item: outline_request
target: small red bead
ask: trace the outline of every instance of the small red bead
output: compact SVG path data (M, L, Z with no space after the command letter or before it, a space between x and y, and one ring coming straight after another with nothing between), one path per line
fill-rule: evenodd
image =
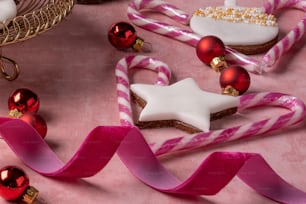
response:
M10 96L8 100L8 106L9 110L12 110L17 109L18 111L22 113L29 112L37 112L39 108L39 99L37 95L32 91L28 89L24 88L20 88L20 89L15 90Z
M120 22L111 26L111 27L108 32L108 37L109 41L112 45L118 49L126 49L132 47L132 46L135 42L137 38L135 29L134 28L131 24L124 22Z
M231 87L238 91L240 95L246 92L248 89L250 85L250 77L248 72L243 68L239 66L230 66L223 70L220 75L220 84L221 88Z
M28 177L23 170L20 169L14 166L7 166L1 169L0 170L0 195L5 199L9 201L14 201L20 198L23 194L25 190L25 189L29 187L29 181Z
M218 38L214 36L206 36L202 38L201 38L197 45L196 50L197 55L200 60L204 63L209 65L214 57L224 57L225 55L225 46L223 42Z
M25 113L19 118L22 120L26 122L31 125L32 125L33 128L39 133L42 138L45 138L47 131L47 125L44 119L39 115L35 113Z

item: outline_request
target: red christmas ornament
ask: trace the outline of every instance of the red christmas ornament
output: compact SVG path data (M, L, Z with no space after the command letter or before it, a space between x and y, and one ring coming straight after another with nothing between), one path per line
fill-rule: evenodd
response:
M144 42L144 40L138 37L137 38L136 32L134 28L131 24L124 22L119 22L113 25L112 25L108 32L108 39L111 44L118 49L125 49L132 48L136 51L140 51L143 46Z
M32 126L41 136L43 138L45 138L47 131L47 125L44 119L39 115L35 113L25 113L19 118L22 120L26 122Z
M29 204L34 202L38 195L38 191L33 187L29 185L29 179L28 177L23 170L17 167L13 166L7 166L1 169L0 170L0 195L5 199L9 201L15 201L20 199Z
M221 88L223 89L223 94L235 95L240 95L247 91L250 85L250 77L248 72L243 68L239 66L230 66L223 70L220 75L220 80L219 80Z
M196 48L196 52L199 59L204 63L209 65L215 70L219 72L227 66L225 60L224 61L225 51L225 47L224 43L220 39L215 36L205 36L199 41Z
M22 113L29 112L37 112L39 108L39 99L37 95L32 91L28 89L24 88L22 88L15 90L10 96L8 102L8 107L10 111L15 110L16 110Z

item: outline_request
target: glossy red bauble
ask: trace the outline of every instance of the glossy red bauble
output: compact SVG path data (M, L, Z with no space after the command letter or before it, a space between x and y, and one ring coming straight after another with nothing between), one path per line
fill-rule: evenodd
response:
M131 24L124 22L119 22L113 25L112 25L108 32L108 37L109 41L112 45L118 49L126 49L132 47L135 42L137 38L135 29L134 28Z
M243 68L239 66L230 66L223 70L220 75L220 80L219 80L221 88L232 88L239 92L239 96L240 95L247 91L250 85L250 77L248 72Z
M5 199L9 201L14 201L21 197L26 189L29 187L29 180L27 176L24 171L14 166L8 166L1 169L0 170L0 195Z
M47 131L47 125L44 119L39 115L35 113L25 113L19 118L22 120L26 122L32 126L40 135L43 138L45 138Z
M212 61L215 57L224 57L225 55L225 46L223 42L218 37L214 36L206 36L202 38L201 38L196 47L196 52L199 59L204 63L210 65Z
M22 113L31 112L37 112L39 108L39 99L37 95L32 91L26 88L22 88L15 90L10 96L8 100L8 106L9 110L13 110L15 109Z

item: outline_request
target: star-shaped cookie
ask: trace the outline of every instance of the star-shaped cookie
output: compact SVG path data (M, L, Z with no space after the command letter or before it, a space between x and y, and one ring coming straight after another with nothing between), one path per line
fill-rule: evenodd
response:
M210 121L221 117L225 114L231 114L237 111L237 108L240 100L236 97L212 93L201 90L194 80L191 78L187 78L169 86L165 86L142 84L131 84L131 90L138 104L143 107L143 109L140 114L138 124L142 128L172 126L179 128L191 133L203 131L209 131L210 125Z

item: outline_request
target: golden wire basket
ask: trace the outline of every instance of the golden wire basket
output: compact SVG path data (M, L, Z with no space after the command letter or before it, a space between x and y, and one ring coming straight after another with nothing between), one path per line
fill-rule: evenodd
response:
M13 60L9 58L2 55L2 48L7 45L16 43L27 40L36 36L42 33L51 29L62 21L71 11L76 1L77 0L15 0L17 7L17 16L13 19L7 25L0 21L0 23L2 30L0 28L0 66L2 74L4 78L11 81L17 78L20 71L17 63ZM6 72L5 64L9 65L14 68L10 73Z

